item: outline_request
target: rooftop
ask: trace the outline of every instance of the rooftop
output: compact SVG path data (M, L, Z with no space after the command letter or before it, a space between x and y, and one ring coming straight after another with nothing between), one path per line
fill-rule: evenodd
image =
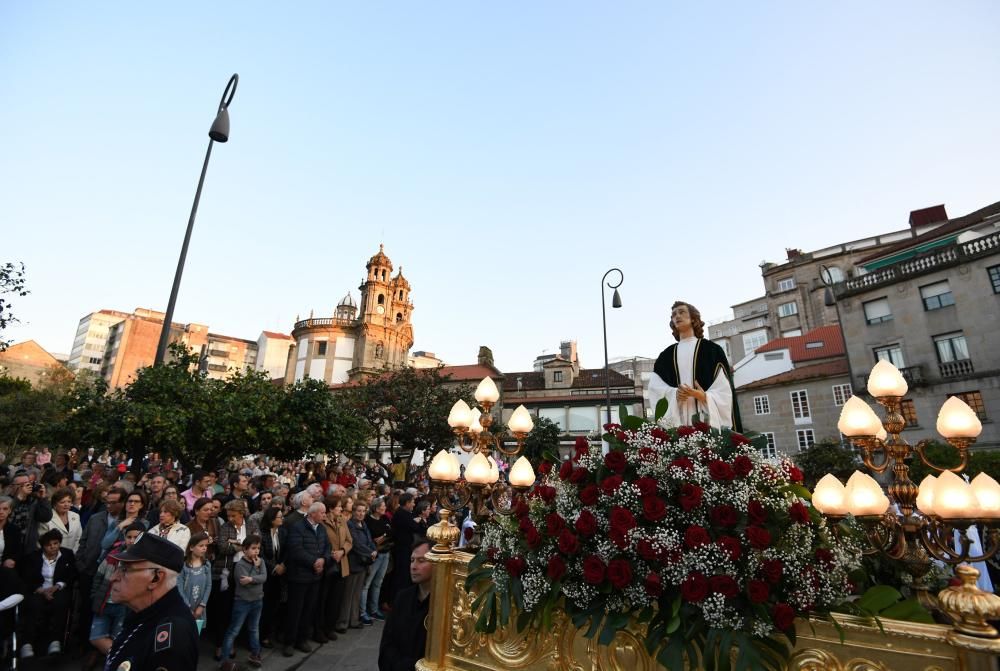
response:
M813 379L841 376L846 376L850 373L846 358L832 361L808 365L749 383L739 387L738 391L757 389Z
M758 348L755 352L760 353L770 352L783 349L790 349L792 363L812 361L845 355L844 342L839 325L831 325L814 329L803 335L775 339Z

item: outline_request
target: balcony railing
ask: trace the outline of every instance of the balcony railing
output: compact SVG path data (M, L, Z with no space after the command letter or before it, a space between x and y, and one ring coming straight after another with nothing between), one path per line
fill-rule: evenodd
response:
M863 292L886 285L893 284L908 278L918 276L967 262L977 258L1000 252L1000 231L959 244L953 244L877 270L836 284L834 288L835 295L839 298Z
M208 352L209 356L218 357L225 359L229 359L229 352L227 351L213 349L209 349Z
M307 327L329 326L336 325L349 326L355 323L358 320L339 318L312 318L296 322L294 328L297 329Z
M215 372L228 372L229 368L225 365L213 364L207 364L207 370Z
M925 378L922 364L917 365L900 368L899 370L910 387L921 386L929 383ZM869 373L856 375L859 381L859 385L862 389L866 388L869 375Z
M940 373L943 378L960 377L974 373L974 368L971 359L963 359L939 364Z

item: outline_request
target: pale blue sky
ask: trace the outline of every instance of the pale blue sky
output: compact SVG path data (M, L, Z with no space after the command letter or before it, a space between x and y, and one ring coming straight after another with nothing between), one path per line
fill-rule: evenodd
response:
M16 304L23 324L7 334L19 340L34 338L51 351L68 353L79 317L96 309L164 308L216 105L231 72L242 77L231 111L232 140L214 150L175 317L207 324L216 332L255 339L261 329L289 331L296 315L327 315L349 288L356 298L364 263L381 242L413 284L415 348L433 351L450 363L471 363L480 344L491 345L502 370L527 370L536 354L576 337L585 367L603 365L598 282L608 267L622 267L624 308L608 314L610 354L655 356L667 343L666 316L672 298L688 299L709 318L725 316L730 305L762 293L758 262L783 260L785 247L812 249L906 226L908 211L942 202L955 217L1000 199L1000 50L996 41L1000 4L987 2L698 3L608 2L127 3L3 2L0 15L0 260L24 260L33 294Z

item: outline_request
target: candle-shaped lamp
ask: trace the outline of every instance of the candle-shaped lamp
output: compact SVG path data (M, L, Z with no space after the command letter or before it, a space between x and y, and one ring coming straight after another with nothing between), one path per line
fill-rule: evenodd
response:
M927 475L921 482L919 486L918 495L916 499L916 506L920 511L926 515L931 515L934 511L934 498L937 482L937 478L932 475Z
M905 395L908 389L907 382L897 368L887 360L879 360L874 366L868 379L867 390L873 397L901 397Z
M847 513L845 499L845 487L833 474L825 474L817 483L812 496L812 505L820 512L827 515L841 516Z
M969 485L960 477L949 471L944 471L937 479L934 491L933 505L935 514L946 519L954 519L975 517L979 511L978 503Z
M517 487L529 487L535 482L535 474L531 465L525 456L521 456L514 464L508 476L508 480L511 485Z
M499 398L499 391L494 381L489 377L485 377L479 384L475 392L475 398L478 403L495 403Z
M469 427L470 431L475 434L479 434L483 430L483 426L480 422L480 418L482 415L481 411L477 408L472 409L470 414L471 418L471 422Z
M889 501L882 491L881 486L871 477L856 470L849 479L845 489L845 499L848 511L856 516L881 515L888 509Z
M528 433L533 429L533 422L529 413L524 405L519 405L514 411L509 419L507 424L508 428L513 434Z
M976 413L961 399L953 396L948 399L942 406L939 412L936 426L939 433L946 438L977 438L982 430L982 425Z
M489 484L491 475L490 470L490 465L486 457L482 454L477 452L471 459L466 468L465 476L469 483L476 484Z
M869 405L857 397L851 396L844 405L838 423L838 430L847 437L875 436L881 427L881 422Z
M459 399L452 407L448 417L448 424L453 428L468 428L472 421L471 409L464 400Z
M446 450L440 450L431 461L428 471L431 479L440 481L453 482L458 479L459 469L457 460Z
M970 484L971 490L977 501L980 513L980 516L987 518L996 518L1000 517L1000 483L984 472L982 472L973 478Z

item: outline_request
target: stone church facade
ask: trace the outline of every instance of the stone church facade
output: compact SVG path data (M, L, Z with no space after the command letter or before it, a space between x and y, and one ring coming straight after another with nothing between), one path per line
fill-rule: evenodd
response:
M393 266L380 244L380 250L366 264L367 276L360 286L360 300L357 304L349 293L341 300L331 317L310 318L297 321L292 332L294 343L289 350L285 379L287 385L308 377L325 381L329 385L359 381L387 370L406 366L413 341L411 318L414 307L410 299L410 284L402 274L402 266L393 276Z

